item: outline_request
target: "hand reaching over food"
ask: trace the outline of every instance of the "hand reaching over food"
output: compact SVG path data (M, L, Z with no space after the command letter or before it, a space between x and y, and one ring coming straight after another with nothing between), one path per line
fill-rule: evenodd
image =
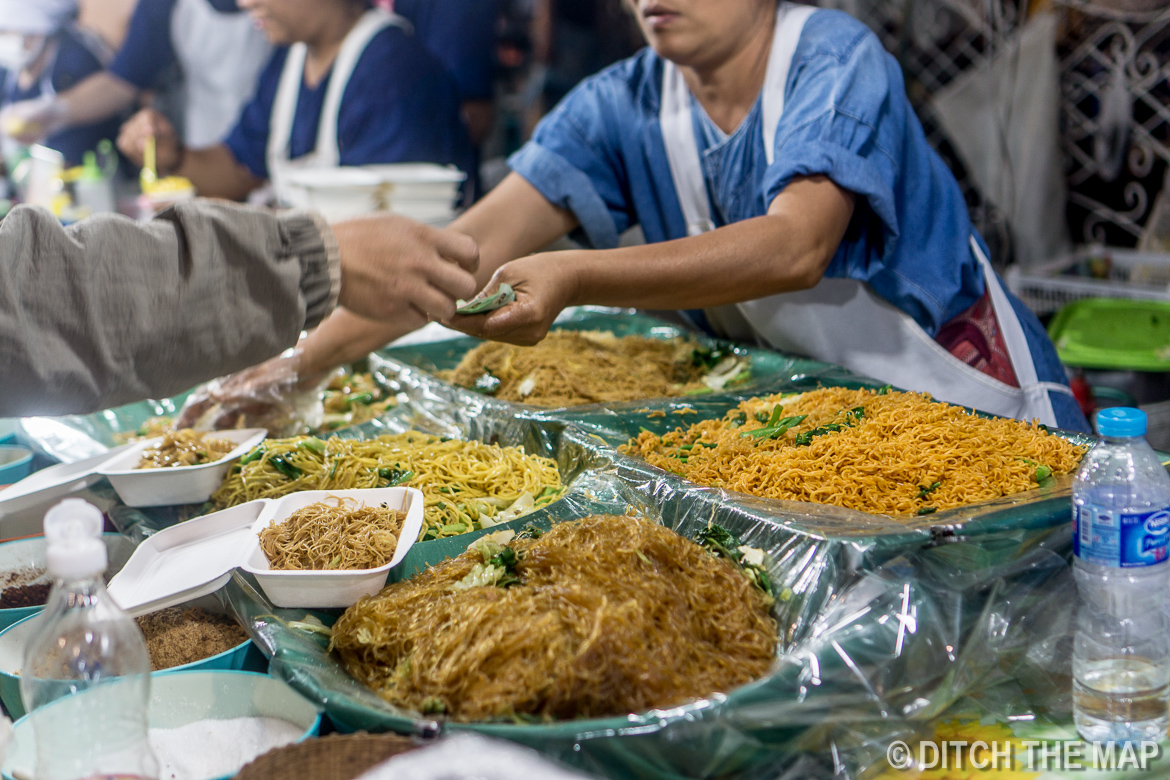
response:
M472 297L478 287L473 272L479 265L479 251L475 241L462 234L431 227L404 217L379 214L339 222L332 227L341 253L342 282L339 304L366 319L386 321L410 320L410 330L421 326L429 320L442 321L454 316L458 300Z
M330 378L328 373L301 373L301 354L295 350L248 369L213 381L195 390L189 397L175 423L177 428L193 428L199 430L222 430L244 427L265 427L275 435L286 435L291 425L315 429L323 417L321 391Z

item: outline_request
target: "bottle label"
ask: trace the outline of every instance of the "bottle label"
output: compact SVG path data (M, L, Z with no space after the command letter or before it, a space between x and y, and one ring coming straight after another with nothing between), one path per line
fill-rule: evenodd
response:
M1086 561L1100 565L1125 568L1150 566L1166 561L1170 550L1170 508L1138 513L1121 513L1089 506L1073 507L1074 554Z

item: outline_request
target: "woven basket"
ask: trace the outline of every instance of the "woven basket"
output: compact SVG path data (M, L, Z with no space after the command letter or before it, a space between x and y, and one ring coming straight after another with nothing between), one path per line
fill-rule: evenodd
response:
M409 738L393 735L376 735L359 732L351 735L334 734L323 738L308 740L269 751L243 767L236 776L236 780L286 780L291 777L300 780L353 780L368 770L392 757L418 747Z

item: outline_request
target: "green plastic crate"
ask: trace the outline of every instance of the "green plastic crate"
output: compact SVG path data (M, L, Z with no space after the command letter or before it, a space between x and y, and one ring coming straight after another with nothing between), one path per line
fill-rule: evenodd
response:
M1063 308L1049 325L1049 334L1056 345L1061 361L1069 365L1087 368L1146 371L1170 371L1170 303L1144 300L1109 299L1082 299Z

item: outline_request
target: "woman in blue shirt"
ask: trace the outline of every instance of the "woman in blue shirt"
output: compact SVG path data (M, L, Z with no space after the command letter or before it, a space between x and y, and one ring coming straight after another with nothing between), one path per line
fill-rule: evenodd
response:
M269 179L281 196L285 175L296 168L400 162L429 162L455 165L471 175L472 153L459 112L459 95L450 74L411 36L399 17L369 8L365 0L238 0L278 48L261 75L257 91L223 144L204 149L185 149L166 120L153 111L142 112L124 127L118 144L123 153L140 164L147 137L153 132L157 139L159 170L188 177L201 195L241 199Z
M1070 393L1059 361L1039 322L1006 291L986 260L986 249L972 227L956 180L929 146L906 98L898 65L866 27L843 13L766 0L637 0L636 12L651 48L589 79L572 92L539 126L532 141L510 160L514 173L452 226L478 240L486 290L508 281L517 290L518 302L488 315L454 318L452 325L475 335L523 344L539 341L562 308L579 303L704 311L702 318L720 332L753 338L775 348L841 364L859 373L994 413L1083 430L1087 425ZM300 357L306 368L318 368L383 343L392 332L341 312L303 343ZM570 231L595 249L527 255ZM639 224L648 244L616 249L623 231Z

